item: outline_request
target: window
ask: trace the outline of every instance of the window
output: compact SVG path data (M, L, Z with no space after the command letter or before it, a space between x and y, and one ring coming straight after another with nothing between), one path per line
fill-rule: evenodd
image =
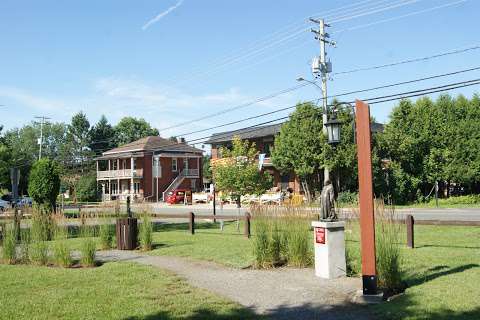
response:
M136 159L133 159L133 169L136 170L137 168L137 164Z
M117 160L112 160L113 164L112 162L112 170L118 170L118 164Z
M172 170L173 172L177 172L178 170L177 158L172 158Z
M140 192L140 183L138 182L134 182L134 194L139 194Z
M196 179L191 179L191 189L192 191L196 191Z
M122 160L122 169L126 169L126 160L124 160L126 159Z
M186 168L188 171L188 166L189 168L188 163L188 158L184 158L183 161L183 165L185 170Z

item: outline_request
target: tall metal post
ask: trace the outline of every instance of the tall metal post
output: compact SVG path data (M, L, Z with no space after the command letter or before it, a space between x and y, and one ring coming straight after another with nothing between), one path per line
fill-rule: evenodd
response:
M357 144L359 191L359 198L360 220L362 273L363 287L363 295L373 295L377 293L376 255L375 250L375 227L373 197L373 181L372 168L371 145L371 134L369 105L357 99L356 104Z
M331 71L331 66L330 62L327 62L326 44L335 45L335 43L326 39L330 37L329 36L325 29L330 25L325 23L324 19L317 20L313 19L309 19L313 22L318 24L319 30L310 30L315 34L320 46L320 55L316 61L315 58L312 67L312 71L315 77L320 77L322 82L321 86L322 92L322 112L323 132L326 136L327 132L327 129L325 125L328 120L328 111L327 88L328 73L332 72ZM324 182L331 179L330 178L329 170L326 166L324 169Z
M37 116L36 119L41 119L40 126L40 137L38 141L39 145L39 154L38 158L40 161L42 154L43 136L43 128L45 121L45 120L50 119L50 118L43 116Z

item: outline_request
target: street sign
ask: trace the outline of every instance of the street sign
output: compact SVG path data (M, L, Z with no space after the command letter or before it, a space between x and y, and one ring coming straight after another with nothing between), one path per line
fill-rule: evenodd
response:
M325 228L321 227L315 227L315 240L317 244L325 244L326 242L325 232Z

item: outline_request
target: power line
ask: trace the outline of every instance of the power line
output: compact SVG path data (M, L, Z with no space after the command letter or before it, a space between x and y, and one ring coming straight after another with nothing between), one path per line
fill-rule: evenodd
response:
M467 1L469 0L461 0L454 2L445 4L417 11L385 19L369 23L359 25L343 29L332 32L332 34L341 33L341 32L357 30L359 29L368 27L397 20L408 17L418 15L424 13L433 11L441 9L459 4Z
M480 78L433 87L411 91L404 92L363 99L359 99L371 104L375 104L405 99L434 93L443 92L475 85L480 85ZM289 119L290 115L266 121L238 129L218 135L214 138L219 139L231 136L233 132L242 130L242 133L247 133L253 131L259 130L261 126ZM211 135L203 136L203 137L185 141L185 143L189 144L193 143L194 144L204 143L210 139ZM179 143L171 143L161 147L177 146ZM354 101L347 101L347 103L354 103ZM135 144L131 145L135 147Z
M435 75L406 81L394 83L386 85L371 88L352 91L339 94L332 95L327 97L327 99L350 95L354 94L367 92L382 89L413 83L430 80L443 77L450 76L473 71L480 70L480 67L476 67L452 72ZM217 125L213 127L207 128L180 134L176 135L182 137L223 127L230 125L239 123L243 122L257 118L266 116L288 110L292 109L296 107L296 105L293 105L265 113L230 122L225 124ZM304 102L314 102L312 100Z
M339 72L333 73L333 75L337 75L348 74L354 73L362 71L367 71L379 69L389 67L406 64L416 62L425 61L451 55L463 53L480 49L479 45L474 46L462 49L458 49L438 54L417 58L405 60L387 64L380 65L369 67L365 67Z
M328 96L327 99L337 98L354 94L363 93L383 89L409 84L455 75L480 70L480 66L455 71L451 72L434 75L400 82L398 82L380 86L350 91ZM231 125L236 124L277 113L295 108L297 106L295 105L290 106L253 116L222 124L207 128L175 135L178 136L186 136L219 128ZM114 141L116 139L109 139L105 140L92 141L91 144L96 144L110 142ZM379 96L381 97L367 99L364 101L387 98L384 96ZM110 149L97 149L97 151L105 151ZM315 100L303 101L313 103ZM211 116L205 116L204 119L208 119ZM418 91L416 91L406 93L413 93ZM440 88L439 86L434 88Z
M401 1L398 3L392 5L373 8L372 8L368 10L364 10L363 12L359 12L355 14L346 15L330 21L331 24L350 20L356 18L370 15L393 9L407 5L413 4L424 0L411 0L409 1Z
M250 45L247 50L238 55L238 51L242 51L242 49L235 51L235 55L213 62L206 70L198 69L192 73L192 71L185 73L185 76L170 78L171 82L177 82L177 84L189 83L193 78L204 77L218 73L225 67L229 66L243 60L255 57L269 49L287 42L289 42L301 36L304 32L309 30L309 28L304 28L305 22L301 23L293 23L272 34L263 41L257 41L258 45ZM386 6L383 5L379 7L377 4L387 2L384 0L372 4L368 4L369 1L363 1L323 12L325 19L331 19L335 20L340 15L337 13L332 13L343 9L347 9L346 12L352 15L359 10L364 13L373 10L371 9L384 10L389 9L411 3L424 0L403 0L395 6L390 5ZM346 17L344 12L342 14L343 20L349 20L350 18ZM330 14L325 14L330 12Z

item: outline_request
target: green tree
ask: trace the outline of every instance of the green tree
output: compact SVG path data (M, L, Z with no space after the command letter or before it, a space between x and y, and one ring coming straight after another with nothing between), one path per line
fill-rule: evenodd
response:
M325 165L325 158L324 151L326 144L326 138L322 132L322 111L311 103L301 103L297 105L296 109L290 116L289 120L282 125L280 133L275 140L272 152L272 159L274 166L283 172L288 172L293 169L295 173L299 176L307 196L313 191L315 186L321 187L321 171Z
M28 190L29 194L37 204L46 208L51 209L55 208L56 200L59 193L60 185L60 179L57 166L55 162L48 159L44 158L34 163L30 172Z
M10 169L9 171L11 160L11 151L8 147L6 143L6 141L2 133L3 126L0 125L0 190L4 189L8 189L10 185Z
M151 127L151 125L142 118L138 119L133 117L123 117L120 121L114 128L117 140L117 144L120 145L126 144L148 136L158 136L159 134L158 130Z
M216 161L212 168L213 177L216 190L224 192L237 199L237 203L240 204L240 197L243 195L252 194L259 195L264 193L272 184L271 176L268 173L260 171L256 162L256 157L258 153L255 148L254 144L251 144L247 141L242 141L237 135L232 142L232 149L220 148L219 152L222 156L222 160Z
M68 127L68 131L67 135L68 139L68 144L67 149L69 149L71 153L72 163L73 166L79 166L82 172L84 170L83 165L90 159L88 159L92 154L89 148L89 143L90 124L86 116L83 112L79 112L72 117L71 123Z
M107 118L103 114L100 119L91 129L89 134L90 138L89 146L92 151L98 156L103 152L116 147L115 138L115 132L112 126L108 122Z
M96 177L95 175L86 175L81 177L76 184L75 191L76 199L81 202L91 202L98 201L98 193Z
M202 163L203 167L202 170L202 174L203 178L207 180L211 180L212 178L212 174L211 161L211 156L209 155L204 155L203 158Z

